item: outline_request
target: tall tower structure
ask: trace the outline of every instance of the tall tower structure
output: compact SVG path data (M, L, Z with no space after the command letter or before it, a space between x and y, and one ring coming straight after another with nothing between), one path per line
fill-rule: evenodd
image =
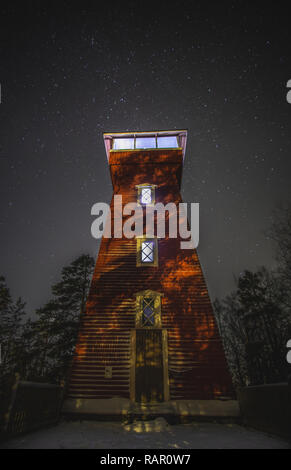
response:
M180 249L181 238L147 238L145 234L138 238L106 238L102 239L88 298L86 312L82 319L71 373L68 396L79 401L120 397L127 398L134 402L153 403L174 400L208 400L232 395L232 384L206 284L196 250ZM177 205L182 202L180 192L183 164L186 148L187 130L103 134L112 183L114 195L122 195L122 205L132 202L137 203L143 208L158 202L166 203L173 202ZM114 223L113 199L111 205L112 228Z

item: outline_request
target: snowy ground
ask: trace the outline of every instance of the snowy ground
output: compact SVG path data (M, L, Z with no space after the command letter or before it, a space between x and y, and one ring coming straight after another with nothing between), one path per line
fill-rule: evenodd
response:
M224 449L242 448L247 449L291 449L291 444L281 439L255 431L247 429L235 424L196 423L175 425L168 425L162 417L155 420L143 422L139 421L128 425L114 422L95 422L91 421L73 422L61 422L58 426L42 430L16 438L2 444L1 448L20 449L188 449L207 449L211 448Z

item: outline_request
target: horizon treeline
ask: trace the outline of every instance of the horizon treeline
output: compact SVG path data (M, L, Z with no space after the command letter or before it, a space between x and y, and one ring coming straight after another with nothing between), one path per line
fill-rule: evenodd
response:
M65 379L72 359L77 338L79 323L85 310L85 306L94 267L94 260L91 256L84 254L73 260L71 264L63 268L61 272L61 280L51 287L51 299L42 307L36 310L35 319L29 318L25 311L25 304L20 298L14 301L11 296L4 277L0 277L0 329L1 361L0 368L2 380L18 372L22 380L57 382Z

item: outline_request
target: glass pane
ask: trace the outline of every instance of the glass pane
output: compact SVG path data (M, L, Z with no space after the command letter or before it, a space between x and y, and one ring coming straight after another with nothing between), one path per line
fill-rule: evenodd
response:
M141 196L140 200L141 204L147 204L151 203L152 199L151 194L151 188L142 188L141 191Z
M155 137L139 137L141 138L136 138L136 147L137 149L141 149L156 148L156 144Z
M177 136L168 136L166 137L158 137L157 140L157 144L158 148L177 148L178 146Z
M147 305L144 309L144 314L146 318L152 317L151 316L153 312L153 310L148 306Z
M113 149L115 150L124 149L134 149L134 138L116 138L118 139L114 139L113 145Z
M150 242L146 241L147 242L142 242L141 251L141 258L142 262L153 262L154 260L154 242Z
M147 318L144 314L143 319L143 326L150 326L154 325L154 316L153 316L149 318Z
M143 324L144 326L149 325L149 326L154 325L154 298L144 298L143 301Z

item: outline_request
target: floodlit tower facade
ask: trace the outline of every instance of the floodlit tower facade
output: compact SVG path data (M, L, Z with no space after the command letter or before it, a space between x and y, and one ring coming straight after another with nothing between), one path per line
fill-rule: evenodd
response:
M176 400L214 399L232 395L232 385L221 340L213 312L204 277L196 250L181 249L181 238L168 238L166 229L166 238L140 236L136 238L102 238L99 252L88 298L86 312L81 322L77 346L71 372L68 396L79 400L119 397L128 398L134 402L151 403ZM180 193L183 163L186 149L187 131L170 131L115 133L104 133L105 148L111 175L114 195L122 195L122 207L129 202L137 203L145 212L147 205L173 202L177 205L182 202ZM111 207L111 225L113 234L114 219L118 214L114 214L112 198ZM127 219L128 215L123 217L123 222Z

